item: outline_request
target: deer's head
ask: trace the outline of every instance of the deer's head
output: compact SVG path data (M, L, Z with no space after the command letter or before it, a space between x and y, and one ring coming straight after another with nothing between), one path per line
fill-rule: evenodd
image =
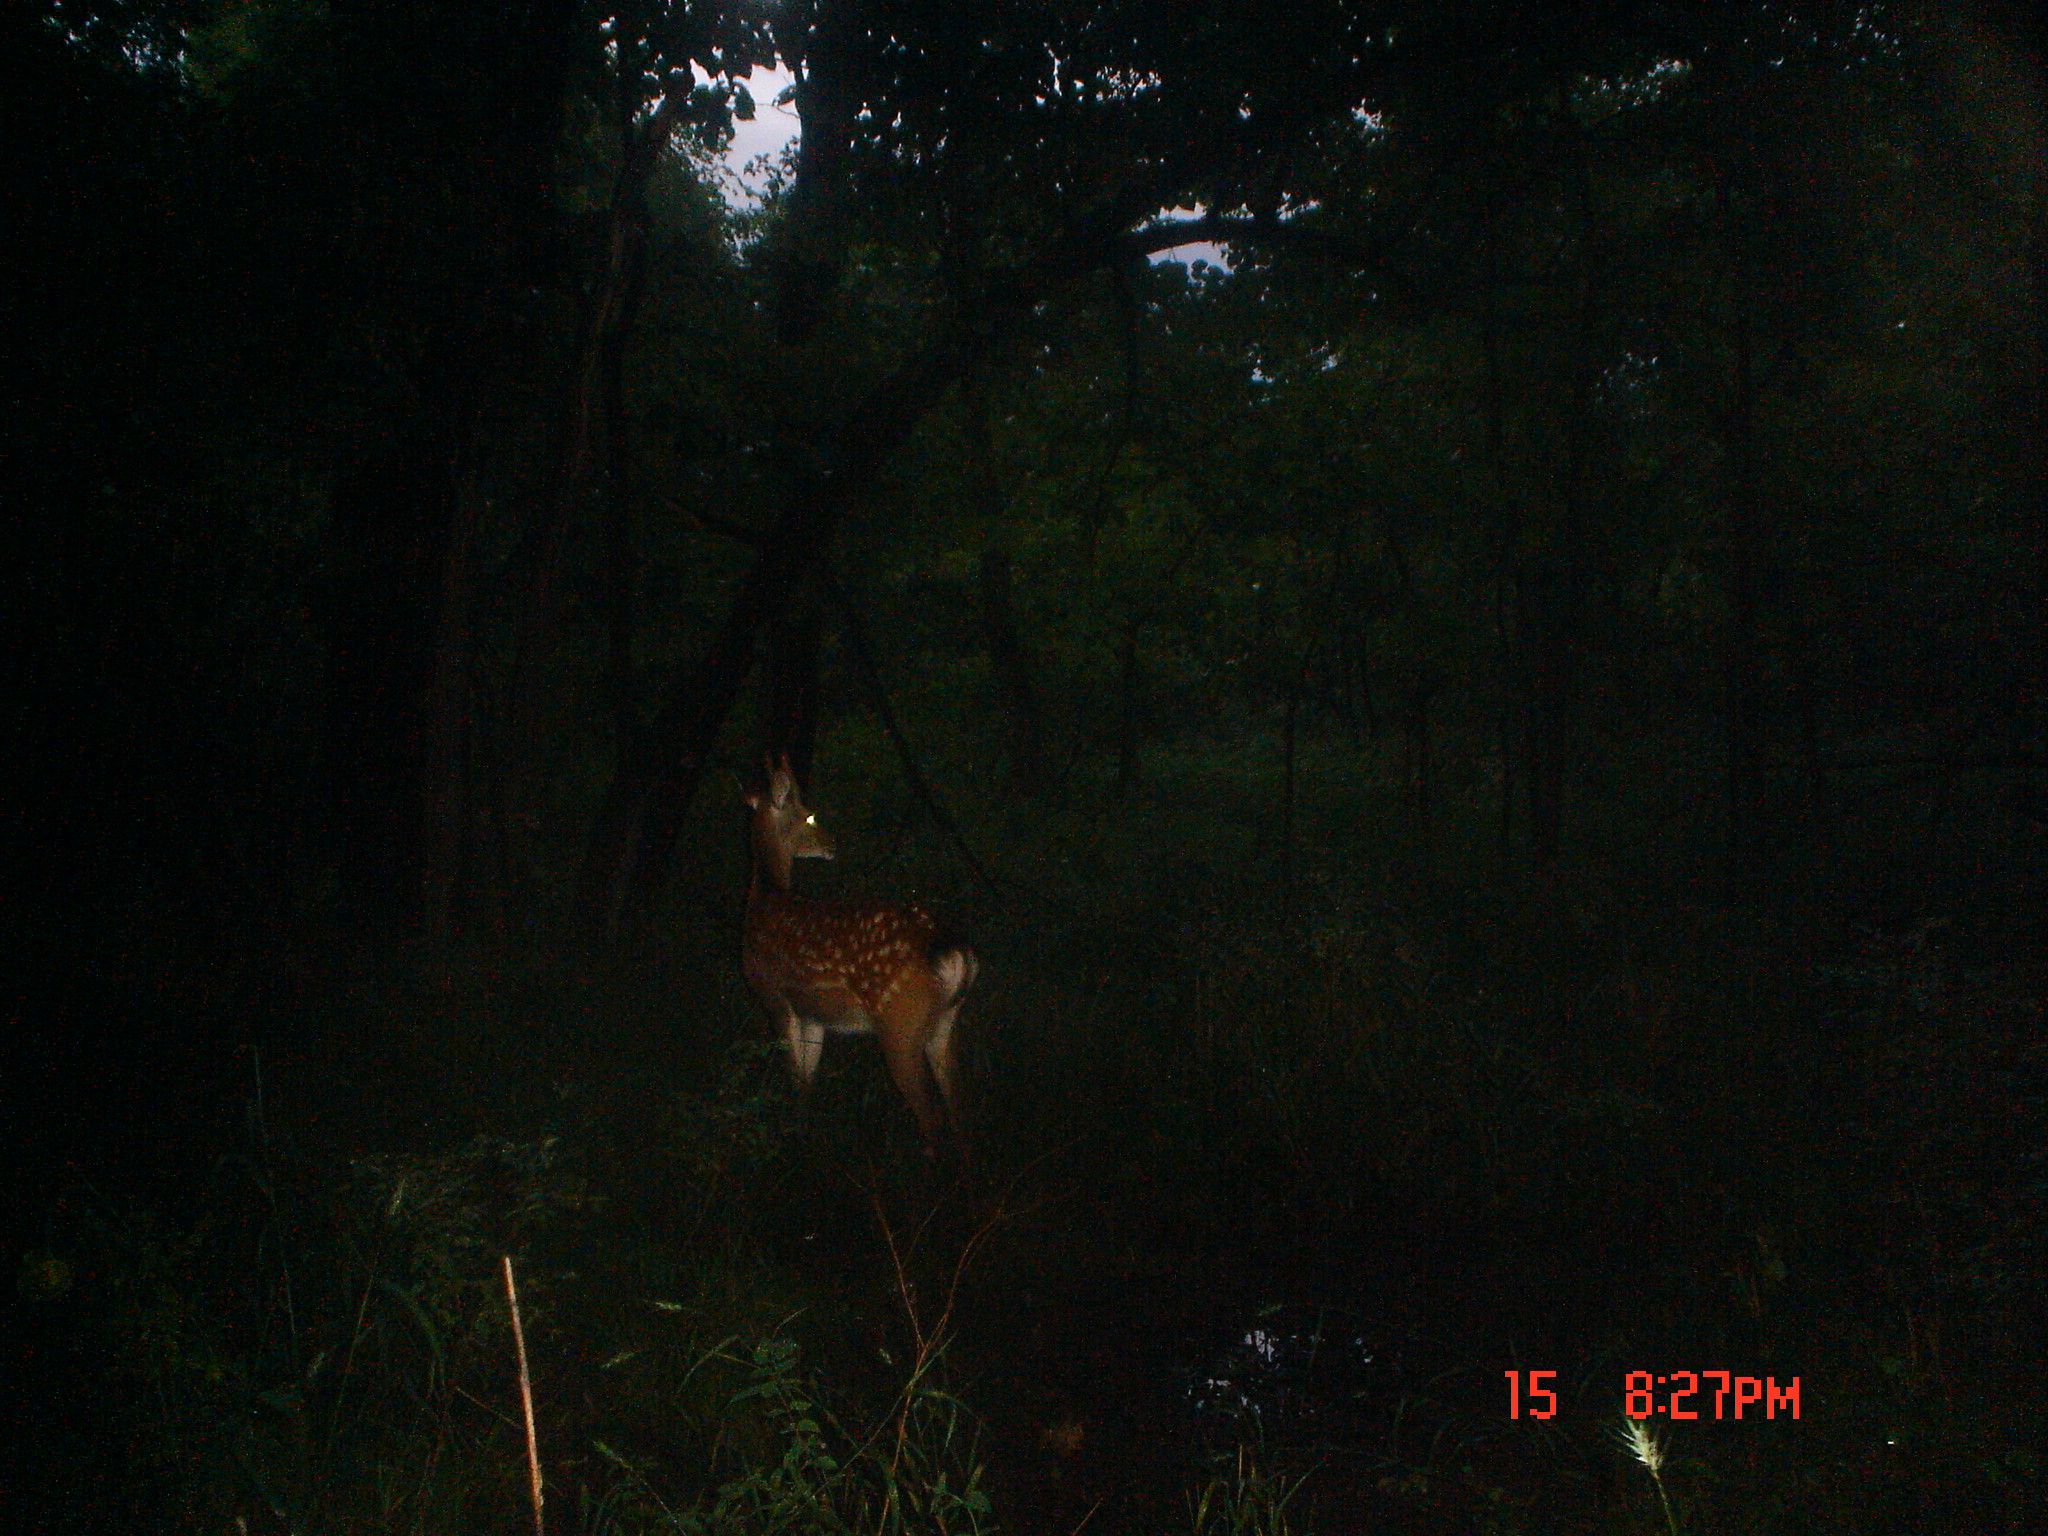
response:
M833 858L835 843L803 801L785 753L777 759L765 762L767 787L749 791L745 797L751 813L754 850L778 886L787 889L791 862L796 858Z

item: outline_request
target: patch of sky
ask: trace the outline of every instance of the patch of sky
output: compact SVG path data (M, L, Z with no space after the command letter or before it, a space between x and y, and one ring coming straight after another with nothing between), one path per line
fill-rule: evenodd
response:
M744 211L758 207L784 154L792 149L799 136L800 124L793 101L789 97L794 75L782 65L758 68L740 81L753 105L752 119L735 121L732 141L716 159L715 168L719 189L733 209ZM710 83L708 77L698 72L699 84Z
M740 81L754 105L752 119L736 121L733 140L715 160L714 171L721 193L737 212L758 208L784 156L792 150L800 134L800 122L790 93L794 78L787 68L778 65L757 69ZM1171 261L1190 267L1205 266L1227 274L1232 266L1227 247L1214 241L1197 241L1156 252L1149 258L1154 264ZM1112 94L1140 94L1161 84L1158 76L1151 73L1109 76L1105 82ZM1202 206L1163 208L1153 221L1200 218L1206 211ZM1282 217L1294 217L1317 206L1312 201L1283 208ZM709 84L711 79L699 72L698 84Z
M1152 253L1149 259L1154 265L1170 261L1191 267L1205 265L1226 273L1232 270L1227 247L1217 242L1199 240ZM1163 208L1147 222L1147 227L1204 217L1208 210L1202 205Z

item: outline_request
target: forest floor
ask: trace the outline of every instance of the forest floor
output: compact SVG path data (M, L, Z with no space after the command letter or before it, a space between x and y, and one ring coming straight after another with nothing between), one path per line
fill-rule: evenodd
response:
M1707 900L1675 878L1653 894L1606 869L1309 878L1302 901L1167 858L1139 890L1097 883L1090 899L981 901L982 984L970 1015L971 1157L928 1164L866 1041L836 1041L803 1116L739 986L729 913L679 911L660 943L587 965L498 944L434 968L299 934L230 977L150 949L108 966L162 982L160 1013L134 1002L92 1093L41 1105L23 1144L50 1150L13 1198L25 1239L7 1321L21 1495L43 1529L505 1530L527 1495L499 1255L516 1259L554 1530L2017 1531L2043 1505L2044 967L1992 925L1925 911L1890 926L1833 909ZM1654 1440L1625 1444L1627 1391L1648 1372ZM1712 1372L1776 1384L1737 1419Z

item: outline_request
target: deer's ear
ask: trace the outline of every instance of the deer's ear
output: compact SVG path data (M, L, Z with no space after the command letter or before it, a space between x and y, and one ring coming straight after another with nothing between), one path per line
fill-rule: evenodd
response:
M746 790L743 795L744 803L752 810L760 810L764 801L760 792L756 790Z

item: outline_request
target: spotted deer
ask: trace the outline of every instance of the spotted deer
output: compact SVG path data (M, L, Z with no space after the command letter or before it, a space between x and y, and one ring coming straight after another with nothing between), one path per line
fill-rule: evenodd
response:
M791 1069L800 1090L807 1092L819 1067L827 1034L875 1034L894 1083L914 1114L928 1156L936 1150L942 1128L956 1129L954 1026L979 969L974 951L952 937L926 909L913 903L813 900L792 892L792 863L797 858L833 858L834 842L803 802L786 756L767 765L767 786L746 795L751 821L752 870L743 942L743 973L787 1045Z

